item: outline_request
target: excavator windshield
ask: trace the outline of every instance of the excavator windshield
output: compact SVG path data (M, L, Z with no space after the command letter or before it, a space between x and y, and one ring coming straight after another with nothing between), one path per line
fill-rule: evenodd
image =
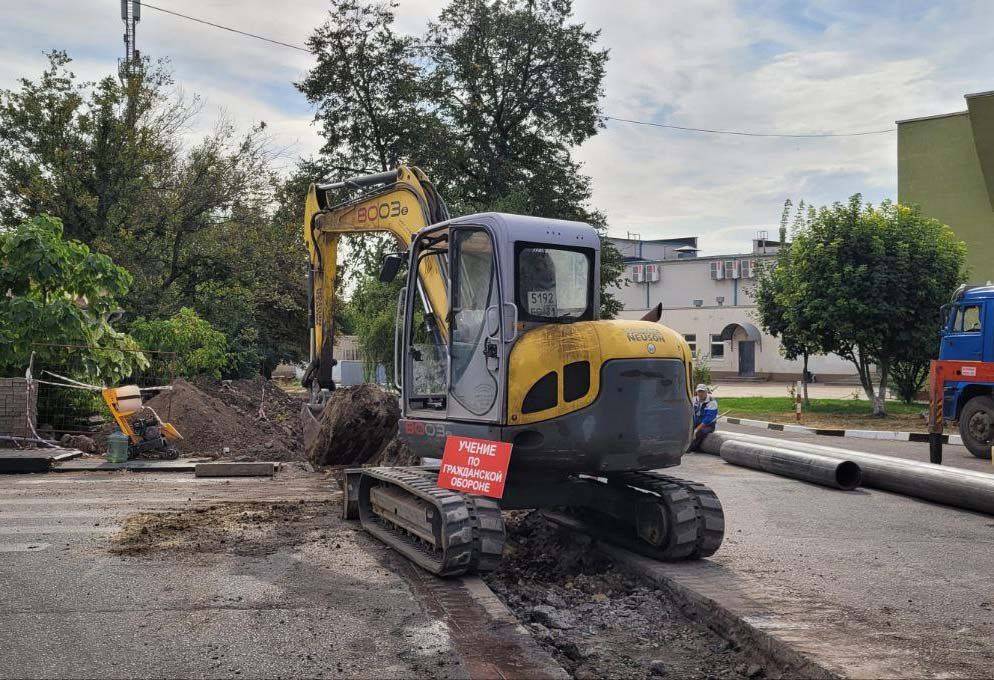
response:
M592 319L593 282L593 253L590 249L553 246L539 244L519 243L516 249L516 300L522 320L541 322L566 322Z

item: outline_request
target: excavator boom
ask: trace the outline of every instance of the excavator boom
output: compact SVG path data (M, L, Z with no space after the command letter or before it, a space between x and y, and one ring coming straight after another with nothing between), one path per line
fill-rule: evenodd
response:
M310 361L303 383L314 391L333 390L332 369L334 365L334 305L338 271L337 261L339 241L342 235L365 233L390 233L405 250L417 232L427 226L448 219L447 208L426 175L416 167L400 166L394 170L330 183L310 185L305 203L304 236L309 254L308 286L309 296ZM445 333L445 318L448 308L443 258L429 257L423 259L419 267L420 292L441 333ZM353 196L334 205L329 199L332 193L344 191L353 191Z

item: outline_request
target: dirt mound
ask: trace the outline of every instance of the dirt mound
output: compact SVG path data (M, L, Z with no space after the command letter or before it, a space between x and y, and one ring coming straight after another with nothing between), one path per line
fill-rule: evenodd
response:
M217 382L200 381L196 384L180 379L173 382L171 390L162 392L145 403L165 421L171 422L184 437L177 445L183 456L204 456L229 460L263 460L284 461L303 460L302 444L298 423L299 401L281 391L277 386L260 377L255 379Z
M381 455L390 444L390 456L398 457L401 444L393 444L400 414L397 397L377 386L365 384L352 387L343 387L335 390L318 418L318 428L306 451L308 460L317 465L360 465L364 463L381 462Z

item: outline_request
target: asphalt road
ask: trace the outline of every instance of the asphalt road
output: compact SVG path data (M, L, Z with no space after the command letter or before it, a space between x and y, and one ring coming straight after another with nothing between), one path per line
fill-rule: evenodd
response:
M763 601L797 639L858 677L990 677L994 671L994 590L991 585L991 556L994 552L994 518L871 489L844 492L730 465L713 455L688 454L681 467L667 472L708 484L717 492L725 510L727 538L707 568L674 565L716 592L740 590ZM819 443L850 446L879 453L909 457L920 456L915 444L818 437ZM975 460L955 459L965 467L977 467Z
M487 647L480 642L497 627L486 617L475 616L458 584L439 594L430 592L398 557L337 516L337 510L312 518L304 531L286 531L289 525L262 527L258 545L243 531L240 544L122 556L110 552L122 519L138 510L154 511L217 507L217 501L322 501L341 499L322 475L269 479L200 479L177 473L61 473L0 476L0 678L124 677L398 677L458 678L487 673ZM516 639L500 639L510 664L533 677L563 673L557 666L528 666L529 656ZM460 632L469 634L471 654L460 653ZM462 616L456 633L448 620L449 606ZM514 620L503 627L514 637Z

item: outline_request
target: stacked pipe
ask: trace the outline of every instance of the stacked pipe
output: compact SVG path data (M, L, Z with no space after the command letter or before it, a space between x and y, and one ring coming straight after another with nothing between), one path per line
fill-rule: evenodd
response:
M852 461L862 469L862 485L952 506L994 515L994 475L981 472L814 444L784 440L747 434L722 432L709 435L703 443L702 451L720 456L732 444L751 444L761 449L778 449L810 454L833 459Z

